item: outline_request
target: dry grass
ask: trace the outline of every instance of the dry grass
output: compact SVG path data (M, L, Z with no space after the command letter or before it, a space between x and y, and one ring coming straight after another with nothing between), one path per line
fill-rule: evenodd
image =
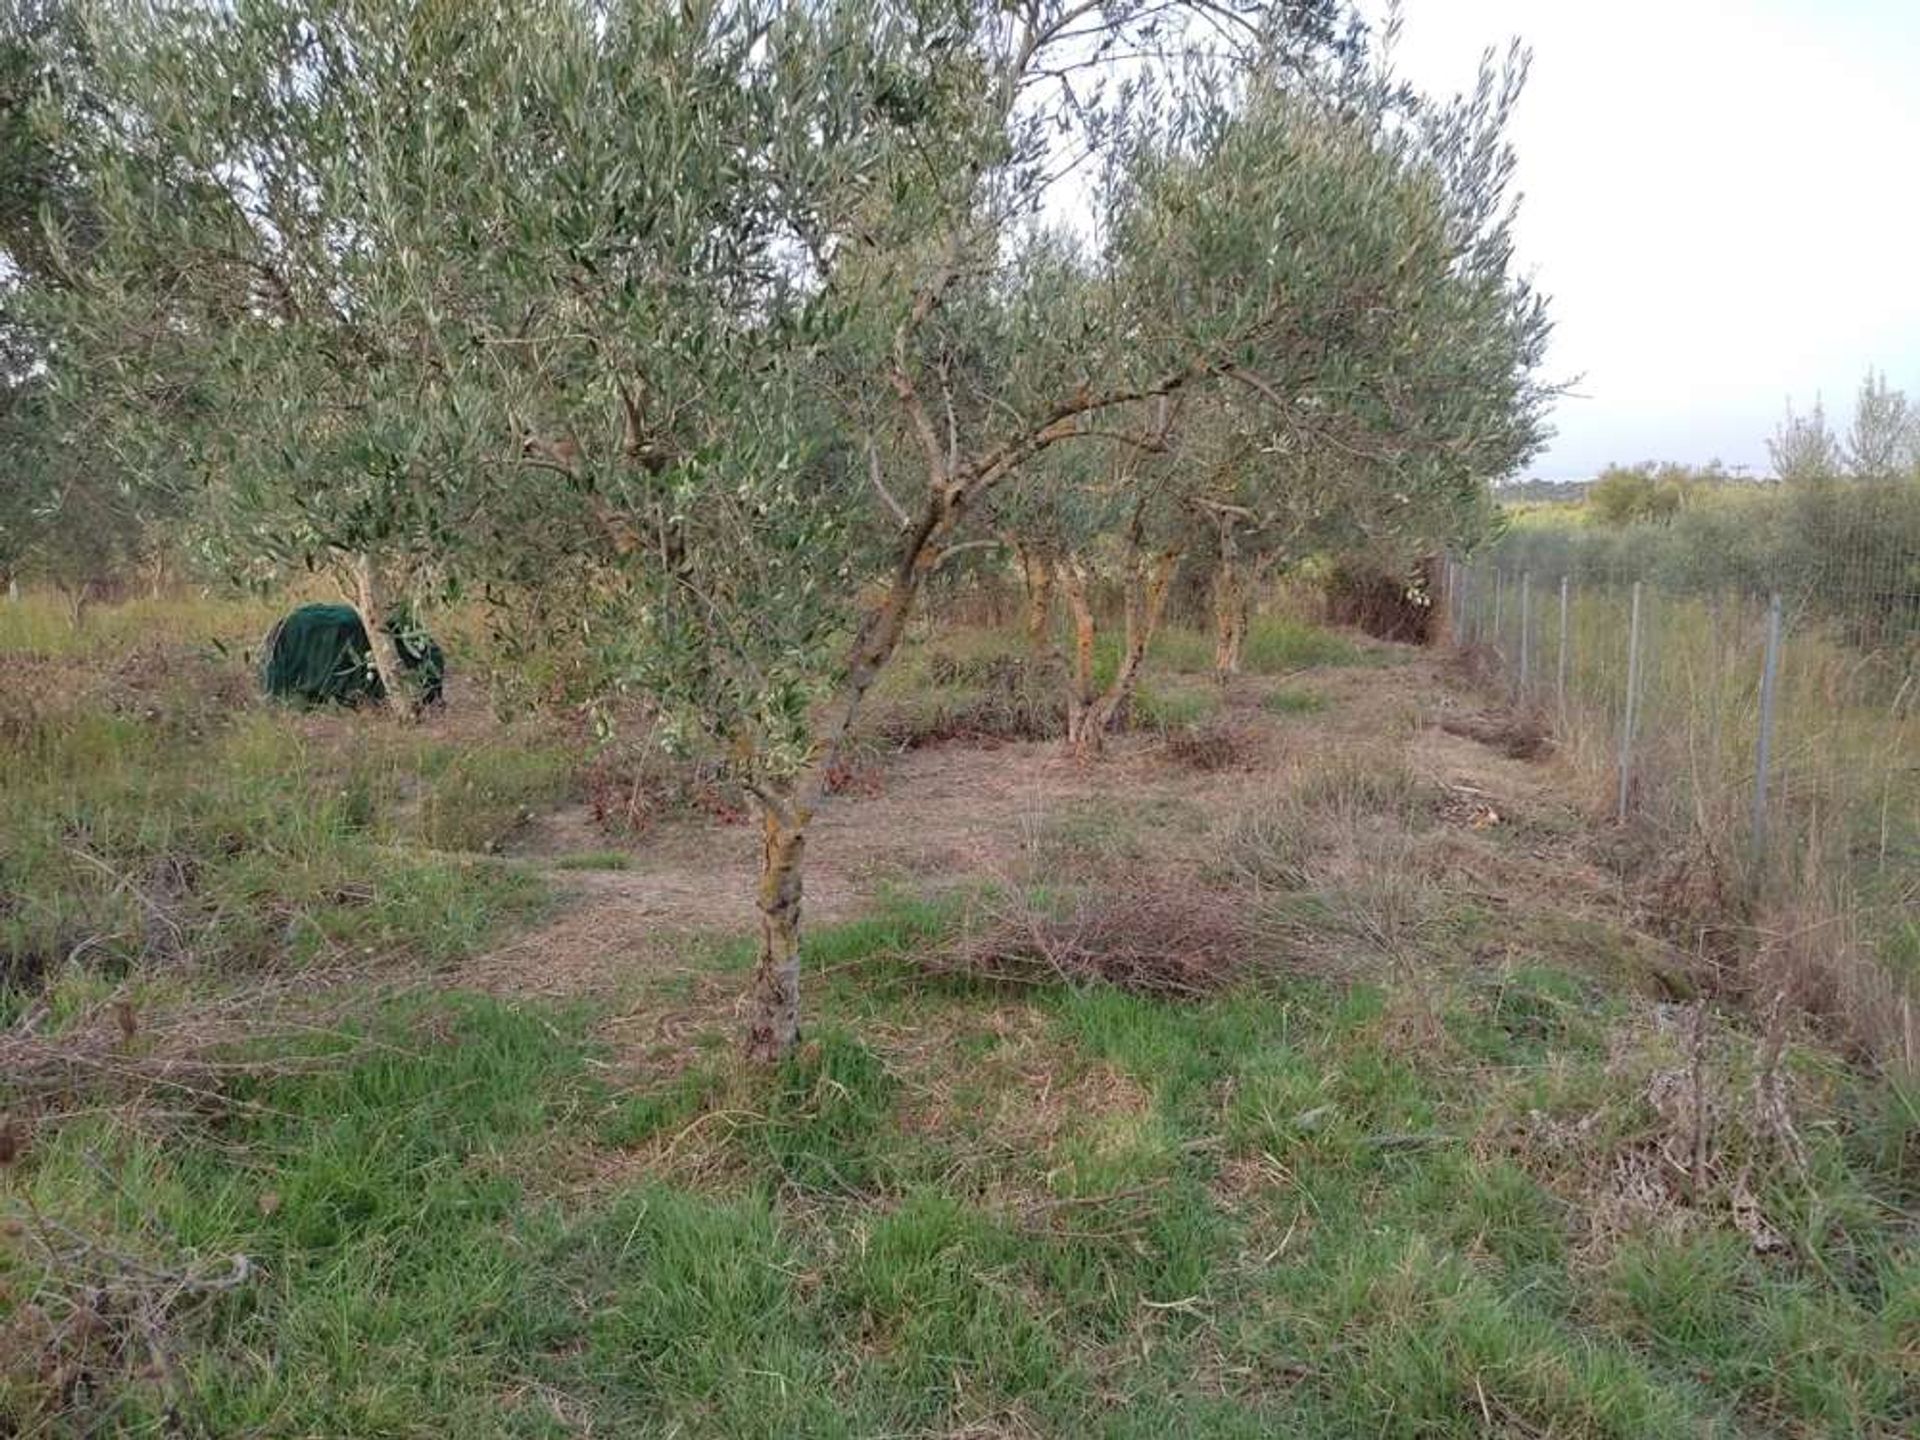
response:
M1648 919L1700 954L1727 996L1767 1002L1783 988L1833 1038L1884 1065L1914 1074L1914 914L1920 886L1913 860L1920 838L1911 654L1896 645L1874 646L1812 615L1789 612L1778 674L1765 847L1752 831L1764 609L1732 599L1647 592L1642 677L1626 787L1628 819L1610 846L1618 870L1639 890ZM1627 602L1619 592L1591 587L1571 607L1563 702L1556 637L1543 628L1535 672L1540 700L1554 712L1556 752L1566 787L1583 793L1593 818L1612 820L1619 796ZM1511 658L1480 645L1459 651L1458 663L1483 693L1511 693Z
M1550 1111L1534 1107L1512 1117L1509 1130L1485 1138L1509 1152L1564 1200L1578 1231L1574 1256L1584 1267L1604 1267L1623 1246L1655 1235L1671 1241L1720 1230L1741 1235L1759 1256L1791 1252L1790 1216L1770 1213L1760 1192L1785 1173L1807 1184L1808 1153L1798 1117L1823 1113L1825 1101L1784 1065L1792 1009L1778 996L1757 1035L1716 1012L1708 1002L1636 1010L1612 1031L1606 1068L1610 1083L1596 1106Z
M1441 719L1441 727L1449 733L1462 736L1492 747L1511 758L1527 760L1538 759L1551 752L1552 746L1551 733L1545 717L1539 710L1528 709L1490 713L1479 716L1449 716Z
M745 794L729 774L727 766L717 758L676 756L663 746L650 722L630 737L618 739L602 746L582 768L581 785L594 823L607 834L624 837L643 836L671 816L697 815L728 823L744 822L749 813Z
M1076 988L1098 983L1136 994L1192 998L1221 990L1243 974L1256 957L1255 937L1234 897L1167 884L1165 877L1144 874L1115 880L1110 888L1078 898L1058 914L1016 896L1001 896L953 942L928 957L926 964L937 973L1022 985L1064 984Z
M1263 795L1234 811L1224 824L1215 866L1225 877L1258 889L1303 889L1319 882L1340 880L1363 868L1383 838L1411 830L1429 804L1427 790L1402 756L1385 750L1346 750L1305 759Z
M1204 773L1252 767L1264 749L1260 735L1250 726L1221 719L1215 719L1195 724L1181 726L1169 731L1164 742L1166 755L1174 764L1185 769Z
M176 1126L258 1106L234 1094L237 1086L339 1068L363 1057L370 1042L354 1026L354 1018L400 990L369 991L364 974L343 978L338 989L322 974L308 972L296 978L260 978L218 994L201 987L190 999L144 998L134 986L122 985L58 1017L44 997L31 1002L0 1036L0 1056L16 1147L27 1143L30 1130L108 1112L120 1123L147 1133L165 1133Z
M105 1416L96 1410L100 1400L136 1375L146 1377L163 1397L171 1431L188 1434L203 1426L180 1363L187 1349L178 1332L217 1297L247 1286L254 1274L253 1260L242 1252L207 1260L172 1251L160 1252L153 1243L138 1252L89 1234L31 1207L10 1223L11 1234L30 1258L31 1289L13 1297L12 1313L0 1324L0 1350L18 1357L36 1357L30 1373L7 1364L1 1377L19 1408L89 1434ZM90 1159L105 1174L106 1166L94 1156Z
M1811 1017L1827 1034L1843 1041L1859 1061L1881 1063L1899 1075L1920 1076L1920 1023L1911 989L1883 965L1857 933L1857 914L1844 901L1810 889L1801 892L1796 906L1772 906L1754 928L1756 943L1751 962L1738 975L1744 997L1754 1004L1782 996L1799 1013Z

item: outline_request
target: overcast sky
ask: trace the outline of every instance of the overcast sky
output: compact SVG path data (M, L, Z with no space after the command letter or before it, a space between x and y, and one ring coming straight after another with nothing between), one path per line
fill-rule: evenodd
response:
M1548 479L1586 478L1607 461L1721 459L1765 472L1765 442L1790 396L1804 409L1819 392L1837 429L1844 429L1861 372L1872 364L1910 392L1920 391L1920 0L1407 0L1399 68L1426 89L1456 91L1470 82L1481 49L1519 35L1534 51L1534 69L1514 130L1524 201L1517 233L1521 262L1553 299L1552 374L1580 382L1555 412L1558 435L1530 472Z

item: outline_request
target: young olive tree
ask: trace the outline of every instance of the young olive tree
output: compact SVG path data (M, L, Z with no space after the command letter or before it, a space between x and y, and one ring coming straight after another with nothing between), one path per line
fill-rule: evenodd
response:
M1177 478L1169 483L1144 464L1115 465L1105 485L1110 502L1137 475L1124 527L1130 637L1116 682L1123 704L1172 567L1183 550L1210 531L1216 558L1217 661L1223 675L1237 668L1249 592L1239 556L1242 537L1272 555L1310 535L1363 534L1375 547L1440 544L1468 535L1486 513L1486 484L1524 461L1539 444L1545 392L1530 379L1547 335L1540 300L1509 276L1508 209L1503 199L1512 157L1499 141L1525 68L1516 62L1503 74L1487 64L1474 91L1447 105L1425 103L1365 69L1325 91L1284 72L1257 75L1245 106L1214 134L1134 156L1111 269L1115 291L1131 307L1131 335L1178 316L1185 345L1210 345L1208 373L1219 393L1189 393ZM1155 546L1141 544L1153 502L1178 496ZM1157 437L1139 436L1136 455Z
M531 593L561 581L616 676L647 691L676 725L721 743L760 811L759 949L747 1050L770 1060L797 1040L804 847L837 761L930 576L978 538L991 500L1038 459L1174 413L1176 398L1214 382L1293 413L1333 406L1377 429L1404 407L1425 415L1422 327L1459 325L1466 301L1431 297L1435 266L1464 273L1496 223L1431 201L1452 182L1414 158L1366 106L1336 98L1356 43L1335 0L1194 6L1134 0L825 0L663 7L640 0L517 0L475 9L373 0L260 0L164 9L98 0L110 104L100 129L108 237L66 325L137 421L142 376L191 380L194 405L168 407L166 435L197 463L215 530L246 563L345 554L377 585L385 572L425 571ZM1064 170L1102 172L1102 156L1128 157L1109 222L1088 242L1090 287L1061 285L1042 210Z

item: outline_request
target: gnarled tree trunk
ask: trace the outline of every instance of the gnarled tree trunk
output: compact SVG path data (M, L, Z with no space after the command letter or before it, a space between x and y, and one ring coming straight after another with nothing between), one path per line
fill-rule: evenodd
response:
M392 634L387 628L388 603L382 576L371 554L361 553L355 557L356 605L368 637L371 660L382 685L388 707L397 718L410 721L417 717L417 707Z
M1169 549L1149 559L1136 552L1129 564L1125 597L1125 624L1122 653L1116 673L1106 689L1095 694L1092 670L1095 630L1086 569L1077 559L1062 562L1059 579L1074 618L1075 651L1068 683L1067 745L1072 754L1083 759L1093 758L1103 751L1105 737L1132 702L1148 645L1159 625L1181 552Z
M905 546L883 601L867 618L853 644L844 683L831 711L833 718L815 740L807 763L791 783L781 788L763 787L755 793L762 819L762 861L756 900L760 915L760 947L752 984L744 1047L750 1059L771 1064L790 1052L800 1037L799 975L803 908L803 864L808 827L827 794L828 779L857 720L865 696L900 643L923 580L941 559L941 543L959 520L959 509L950 502L936 498Z
M1096 698L1093 675L1095 624L1089 593L1089 577L1085 567L1076 557L1060 559L1057 566L1060 588L1066 597L1073 624L1073 646L1071 662L1066 668L1067 701L1066 738L1068 749L1078 755L1097 753L1101 744L1100 737L1088 730Z
M1214 575L1213 604L1215 627L1215 675L1222 684L1241 673L1244 644L1249 625L1251 593L1230 524L1221 525L1218 565Z
M1130 562L1125 604L1125 621L1122 658L1111 685L1095 706L1093 721L1096 733L1105 734L1130 707L1144 662L1146 650L1161 621L1166 601L1181 556L1178 550L1167 550L1149 560L1136 553Z
M1053 654L1052 625L1053 596L1057 564L1045 547L1017 540L1011 542L1021 568L1024 586L1023 628L1030 656L1037 661L1049 660Z
M767 797L760 800L762 827L762 859L756 899L760 918L760 948L750 996L750 1019L744 1047L750 1059L767 1063L777 1061L796 1045L799 1033L799 974L803 885L802 865L809 813L783 798Z

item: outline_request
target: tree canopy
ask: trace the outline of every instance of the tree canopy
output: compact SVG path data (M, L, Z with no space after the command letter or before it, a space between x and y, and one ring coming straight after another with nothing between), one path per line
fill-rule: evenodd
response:
M1542 440L1544 304L1510 267L1511 156L1502 137L1526 67L1517 52L1454 100L1427 99L1396 80L1368 28L1339 0L1228 1L962 0L505 0L487 7L378 0L238 0L219 6L75 0L76 46L38 45L36 64L85 88L83 106L43 84L34 123L86 175L87 223L43 204L38 240L59 283L35 289L51 393L130 477L187 499L197 540L238 575L339 564L375 613L394 589L521 597L591 638L605 683L642 686L677 726L723 745L762 810L765 845L756 1052L778 1054L796 1034L800 853L838 751L927 581L960 545L1038 525L1063 555L1104 540L1170 569L1198 535L1298 520L1435 547L1484 523L1486 484L1522 463Z

